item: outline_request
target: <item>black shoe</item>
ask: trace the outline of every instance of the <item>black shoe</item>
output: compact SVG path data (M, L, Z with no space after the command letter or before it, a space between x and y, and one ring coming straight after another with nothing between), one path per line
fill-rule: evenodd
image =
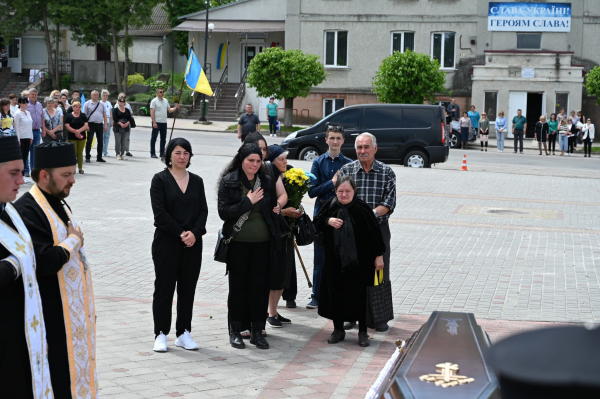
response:
M257 348L262 349L269 349L269 345L267 341L262 335L261 330L262 332L262 327L261 323L252 323L250 343L256 346Z
M289 308L296 308L297 306L295 301L293 300L287 300L286 303L286 307Z
M355 322L346 322L343 327L345 331L353 329L355 327L357 323Z
M376 331L379 332L384 332L388 330L389 328L388 324L387 323L383 323L375 328Z
M244 343L240 332L236 332L234 333L230 333L230 342L231 346L237 349L244 349L245 347L245 343Z
M104 159L100 158L99 159L98 157L97 162L106 163L106 161Z
M367 347L371 345L370 344L369 335L365 332L359 332L358 335L358 342L359 346L363 347Z
M157 159L158 158L154 153L153 155L152 153L151 158Z
M277 312L277 317L278 321L284 324L292 324L292 321L289 319L282 316L278 313Z
M328 340L328 344L336 344L345 339L345 335L346 335L345 331L335 330L334 330L330 336Z
M165 162L165 158L162 154L160 158L160 159L163 164Z
M126 156L128 156L132 157L133 156L128 150L126 153Z
M267 320L267 324L272 327L275 328L282 328L282 324L280 320L279 320L277 316L273 316L275 317L268 317Z
M91 159L90 158L86 158L85 162L88 163L92 162L91 161Z

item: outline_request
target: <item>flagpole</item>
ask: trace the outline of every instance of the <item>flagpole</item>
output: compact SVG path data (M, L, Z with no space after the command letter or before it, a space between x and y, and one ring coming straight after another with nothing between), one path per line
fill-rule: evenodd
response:
M185 81L185 70L182 81L182 84L180 90L178 98L178 102L177 105L179 105L183 94L183 89ZM170 135L169 142L172 138L173 132L175 124L176 118L177 120L178 109L178 107L175 111L174 116L173 123ZM191 47L193 47L194 39L192 39L192 43Z
M209 0L206 0L206 14L204 44L205 44L204 55L204 61L203 70L206 75L207 55L208 38L209 22ZM200 122L207 122L206 115L206 95L207 94L203 93L202 102L202 111L201 116L199 119ZM210 81L209 84L210 86Z

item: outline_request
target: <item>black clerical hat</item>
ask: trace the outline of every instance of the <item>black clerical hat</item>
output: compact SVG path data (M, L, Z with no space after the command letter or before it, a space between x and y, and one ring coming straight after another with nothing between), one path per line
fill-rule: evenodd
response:
M21 159L22 161L23 157L20 147L18 138L15 136L8 136L4 137L0 136L0 163L8 162Z
M76 165L77 161L75 152L75 148L72 143L62 142L53 142L55 141L38 144L35 148L34 163L34 168L42 168L44 169L57 168Z
M493 345L487 353L486 360L500 375L502 398L520 399L524 398L531 399L542 398L546 399L571 398L583 399L590 398L600 398L600 329L589 330L580 326L568 326L536 330L512 336Z

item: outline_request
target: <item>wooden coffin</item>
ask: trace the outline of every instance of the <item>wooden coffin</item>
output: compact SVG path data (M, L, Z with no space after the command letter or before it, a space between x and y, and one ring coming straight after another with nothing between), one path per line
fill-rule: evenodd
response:
M495 373L485 362L483 354L491 344L488 336L477 324L473 313L433 312L428 321L403 346L397 354L394 364L390 363L387 377L380 375L379 386L369 392L371 397L385 399L500 399L499 383Z

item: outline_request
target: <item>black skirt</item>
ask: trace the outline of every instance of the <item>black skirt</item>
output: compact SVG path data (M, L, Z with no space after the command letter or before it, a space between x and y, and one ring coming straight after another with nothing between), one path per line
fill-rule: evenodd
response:
M278 255L278 261L276 266L271 268L271 274L269 286L270 290L281 290L289 287L292 271L295 267L295 260L293 240L293 236L291 237L286 236L281 239L281 246Z

